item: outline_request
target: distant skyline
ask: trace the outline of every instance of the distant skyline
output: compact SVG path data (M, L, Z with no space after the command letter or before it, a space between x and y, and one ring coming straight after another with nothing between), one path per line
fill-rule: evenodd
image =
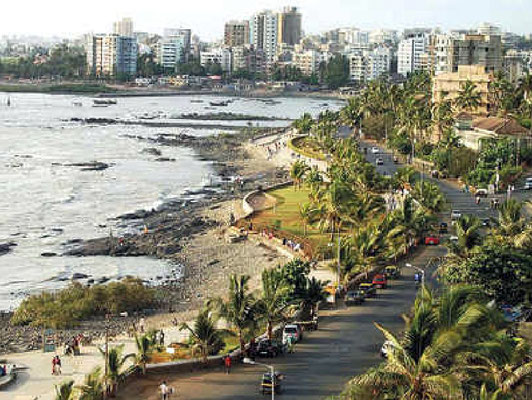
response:
M75 37L88 32L103 33L112 31L112 21L127 17L133 18L135 30L161 34L165 27L189 27L204 40L222 39L224 23L231 19L246 19L255 12L265 9L277 10L286 5L298 6L303 14L303 28L306 33L318 33L335 28L352 26L364 29L402 29L412 27L439 27L444 30L476 27L483 22L489 22L499 26L504 30L521 34L532 33L532 0L321 0L259 0L255 1L229 0L178 1L172 0L161 0L152 4L135 0L94 0L80 3L69 0L52 0L42 1L30 0L24 3L24 7L14 2L3 3L0 15L0 35L26 35Z

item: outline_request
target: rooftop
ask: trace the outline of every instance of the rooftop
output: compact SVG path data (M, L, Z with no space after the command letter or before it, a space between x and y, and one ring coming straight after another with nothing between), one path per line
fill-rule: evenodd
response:
M529 135L529 131L513 119L509 118L489 117L484 118L478 118L474 120L472 125L474 129L492 132L499 135L516 135L520 136Z

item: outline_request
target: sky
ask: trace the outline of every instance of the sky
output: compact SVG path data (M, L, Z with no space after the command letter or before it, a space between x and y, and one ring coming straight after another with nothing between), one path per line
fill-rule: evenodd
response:
M265 9L279 9L285 5L299 6L303 14L303 28L306 33L317 33L338 27L358 27L364 29L386 28L399 30L409 27L439 27L443 29L474 28L483 22L490 22L500 26L505 30L517 33L532 33L532 0L246 0L158 0L153 3L142 0L91 0L87 1L65 0L26 0L23 4L10 0L0 0L0 35L28 35L73 37L89 32L102 33L111 31L113 21L126 17L133 18L136 31L146 31L152 33L161 33L165 27L177 27L190 28L204 40L213 40L222 38L224 22L231 19L246 19L255 12Z

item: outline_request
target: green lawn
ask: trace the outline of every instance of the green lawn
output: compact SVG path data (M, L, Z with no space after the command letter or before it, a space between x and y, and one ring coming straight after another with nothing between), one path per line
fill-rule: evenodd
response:
M309 189L303 188L297 190L292 186L288 186L283 188L269 191L268 194L274 196L278 201L277 205L273 208L257 213L253 218L253 222L258 226L262 225L274 227L278 229L299 237L308 239L314 247L326 244L329 240L328 234L322 234L319 230L314 227L307 227L307 234L305 237L304 225L299 212L300 206L309 202Z

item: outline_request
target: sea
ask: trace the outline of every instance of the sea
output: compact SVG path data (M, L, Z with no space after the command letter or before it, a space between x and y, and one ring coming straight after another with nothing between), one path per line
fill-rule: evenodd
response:
M0 311L12 310L26 295L46 290L56 290L69 284L74 274L84 274L95 280L103 278L114 280L131 275L149 281L155 277L175 273L177 267L166 261L147 257L137 258L42 256L48 254L61 254L67 241L130 233L139 228L126 225L117 216L144 209L152 209L202 187L210 181L214 173L211 163L198 158L190 148L161 146L136 139L135 136L154 137L160 134L184 133L197 136L219 134L224 130L205 128L205 124L280 127L286 126L305 112L315 115L327 109L339 109L341 101L307 98L277 98L271 101L262 99L236 98L225 107L211 107L210 102L217 103L228 99L220 96L179 96L118 98L116 104L105 107L93 107L93 98L64 95L30 94L9 94L0 92L0 244L11 242L16 244L9 253L0 256ZM85 125L70 121L74 118L117 118L130 121L171 122L187 122L203 125L197 128L164 128L132 125ZM256 116L275 117L270 121L223 121L175 120L179 114L204 113L228 112ZM108 163L111 167L100 171L90 171L69 164L94 162ZM147 147L159 149L161 155L157 156L145 151ZM156 161L157 157L173 159L173 163Z

